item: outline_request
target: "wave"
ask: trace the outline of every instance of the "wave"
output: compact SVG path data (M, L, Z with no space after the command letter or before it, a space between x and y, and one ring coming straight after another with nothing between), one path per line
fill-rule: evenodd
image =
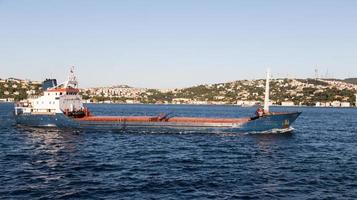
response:
M288 127L290 128L278 129L273 129L265 131L255 131L247 132L244 134L277 134L290 133L295 130L293 127Z

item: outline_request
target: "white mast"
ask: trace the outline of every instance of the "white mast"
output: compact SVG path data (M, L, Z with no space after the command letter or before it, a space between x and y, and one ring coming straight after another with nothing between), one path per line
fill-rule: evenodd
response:
M70 70L70 73L68 79L65 83L64 85L66 89L69 85L71 85L75 88L78 88L78 84L77 79L74 73L74 66L72 66Z
M267 71L266 78L265 96L264 103L264 112L267 113L269 112L269 94L270 90L269 86L270 76L270 70L268 67Z
M356 97L355 102L355 107L357 107L357 94L355 94L355 99Z

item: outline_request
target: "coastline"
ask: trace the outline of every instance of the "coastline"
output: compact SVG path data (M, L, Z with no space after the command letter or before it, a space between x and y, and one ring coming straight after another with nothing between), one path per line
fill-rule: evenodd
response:
M155 105L162 106L160 105L179 106L233 106L245 108L258 107L261 105L248 106L244 106L235 104L188 104L180 103L182 104L166 103L126 103L122 102L118 103L112 102L85 102L85 104L102 105L104 104L109 105ZM318 106L298 105L291 105L287 106L283 105L270 105L270 107L279 107L292 108L296 108L300 107L303 108L337 108L342 109L357 108L356 106L343 107L325 106ZM7 102L0 101L0 104L12 104L16 103L15 101L11 101Z
M116 103L112 102L112 103L99 102L93 103L95 102L91 102L89 103L84 103L86 104L103 105L101 104L112 105L156 105L160 106L164 105L175 106L233 106L245 108L259 107L261 105L249 106L243 106L235 104L183 104L163 103ZM317 106L297 105L291 106L277 105L270 105L270 107L275 107L294 108L299 108L297 107L306 108L338 108L342 109L357 108L357 107L353 106L347 107L338 107L328 106L330 107L324 106Z

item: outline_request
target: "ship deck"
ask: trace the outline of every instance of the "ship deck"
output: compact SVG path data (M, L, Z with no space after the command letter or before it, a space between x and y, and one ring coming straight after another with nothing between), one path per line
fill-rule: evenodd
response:
M251 120L251 118L206 118L184 117L176 117L160 119L158 117L154 116L90 116L86 117L80 118L75 119L79 121L100 122L148 122L146 123L155 122L161 122L182 123L213 123L222 124L226 123L233 124L240 124L245 123Z

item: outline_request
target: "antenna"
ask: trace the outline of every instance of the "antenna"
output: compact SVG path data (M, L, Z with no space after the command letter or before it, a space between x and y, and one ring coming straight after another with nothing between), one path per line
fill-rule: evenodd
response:
M269 86L270 76L270 70L268 67L266 75L266 83L265 92L264 107L264 112L268 113L269 111L269 98L270 86L269 88L270 84Z
M317 67L315 70L315 79L316 81L319 77L317 76L319 76Z

